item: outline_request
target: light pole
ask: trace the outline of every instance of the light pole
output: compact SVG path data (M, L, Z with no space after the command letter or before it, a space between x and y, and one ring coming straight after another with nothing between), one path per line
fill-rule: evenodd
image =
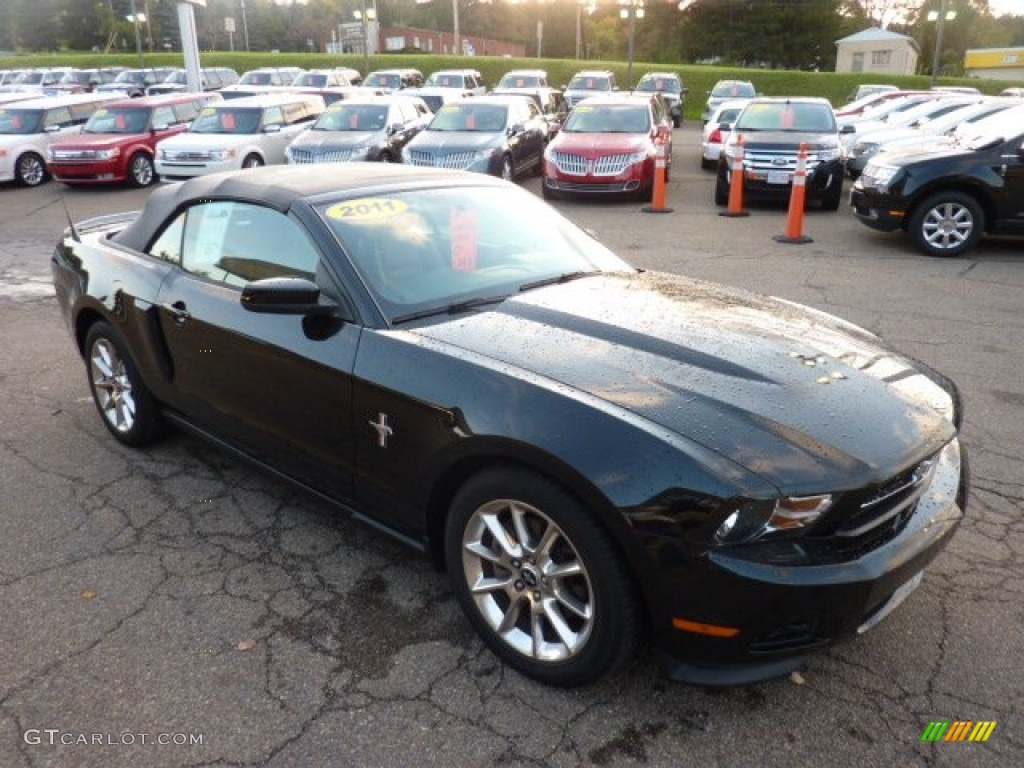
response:
M944 22L948 20L953 20L956 16L956 11L947 11L947 4L948 0L942 0L940 11L930 11L927 15L928 21L937 22L936 41L933 56L933 60L931 78L931 86L935 87L938 74L941 63L941 50L943 42Z
M369 73L369 47L368 22L376 19L376 13L375 8L367 9L366 0L361 0L361 9L354 12L355 17L361 22L362 39L362 43L364 63L364 73Z
M633 67L636 19L644 17L644 0L619 0L620 5L624 6L620 9L620 18L629 20L628 53L628 65L627 82L630 89L633 87Z
M247 52L250 50L248 29L245 0L240 0L241 12L243 24L243 32L245 48Z
M594 13L596 6L596 0L577 0L576 29L576 49L575 56L577 59L584 58L583 53L583 14L584 9L588 15Z
M140 22L145 22L145 15L136 12L135 0L130 0L130 4L131 14L126 17L129 21L133 22L135 37L136 50L139 60L139 68L144 68L144 58L142 50L140 31Z

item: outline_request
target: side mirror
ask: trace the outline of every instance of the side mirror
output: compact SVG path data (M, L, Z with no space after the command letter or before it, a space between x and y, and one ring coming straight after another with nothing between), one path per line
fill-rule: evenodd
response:
M508 135L513 136L524 132L525 128L524 124L518 122L511 126L508 130Z
M388 130L389 133L392 134L398 133L404 129L404 124L400 122L396 122L389 125Z
M840 130L840 134L849 134L856 133L856 129L855 125L851 124L847 124L842 126Z
M243 308L253 312L271 314L326 314L333 310L332 306L319 304L320 290L316 284L306 278L286 277L277 277L250 282L243 287L240 301Z

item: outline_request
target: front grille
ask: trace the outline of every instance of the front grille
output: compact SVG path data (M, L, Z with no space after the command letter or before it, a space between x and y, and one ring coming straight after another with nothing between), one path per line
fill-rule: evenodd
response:
M55 150L52 152L53 160L58 161L96 161L96 150Z
M352 153L350 149L338 150L315 150L296 148L291 148L291 159L294 164L306 164L336 162L349 162Z
M837 562L857 559L884 545L901 533L913 515L921 498L929 490L938 462L938 457L931 457L883 483L862 491L845 494L828 514L809 539L814 542L815 560Z
M186 162L205 161L209 160L209 153L205 151L201 152L183 151L169 150L163 150L163 159L170 161Z
M744 170L764 174L770 171L786 171L791 174L796 170L797 164L798 152L783 150L774 151L752 150L744 149L743 160ZM820 163L817 157L808 157L806 164L806 170L809 176Z
M459 152L435 155L419 150L409 150L408 157L410 164L418 166L435 167L454 170L465 170L473 162L475 152Z
M586 175L605 176L617 176L625 172L631 165L629 154L617 154L596 158L591 160L579 155L561 152L553 152L550 157L562 174L582 176Z

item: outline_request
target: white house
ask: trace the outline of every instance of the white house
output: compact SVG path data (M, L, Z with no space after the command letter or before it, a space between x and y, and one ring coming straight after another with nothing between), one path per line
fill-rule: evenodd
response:
M836 41L837 51L836 72L847 72L871 74L910 75L915 74L920 53L919 45L912 37L876 27L872 27Z

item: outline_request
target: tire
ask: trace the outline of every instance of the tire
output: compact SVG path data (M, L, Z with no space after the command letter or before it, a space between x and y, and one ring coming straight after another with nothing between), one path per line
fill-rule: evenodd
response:
M487 470L469 479L453 499L446 527L446 564L459 602L482 639L498 657L524 675L549 685L567 687L587 684L615 671L636 654L642 617L631 577L608 535L595 523L592 513L557 484L524 468L502 467Z
M164 434L165 425L157 403L143 381L120 334L106 322L100 321L91 326L85 339L85 361L91 394L104 425L119 442L134 447L141 447L157 441Z
M542 197L547 200L555 200L560 198L559 194L553 190L549 188L544 180L542 180L541 185Z
M843 188L843 178L840 174L835 179L830 187L826 189L821 198L821 210L834 212L838 210L841 204Z
M682 124L682 120L681 116L673 116L673 128L679 128Z
M709 160L703 157L702 154L700 162L700 166L702 170L709 170L715 167L717 164L715 161Z
M946 191L934 194L915 207L909 221L910 236L921 251L931 256L948 257L958 257L978 243L985 229L984 213L979 203L970 195L954 191Z
M719 172L718 178L717 176L714 197L714 201L717 206L724 206L728 205L729 193L729 185Z
M137 152L130 158L128 169L128 179L130 184L134 187L139 188L143 188L152 184L155 177L152 159L144 152Z
M17 158L15 165L15 173L18 183L27 187L35 187L41 185L48 177L45 163L42 157L33 152L26 152Z
M386 163L391 163L395 161L391 154L387 151L382 151L378 159L379 162Z
M502 161L500 173L500 177L508 181L514 180L514 170L512 160L510 156L506 154L502 157Z
M241 167L244 169L260 167L264 165L263 158L254 153L245 157Z

